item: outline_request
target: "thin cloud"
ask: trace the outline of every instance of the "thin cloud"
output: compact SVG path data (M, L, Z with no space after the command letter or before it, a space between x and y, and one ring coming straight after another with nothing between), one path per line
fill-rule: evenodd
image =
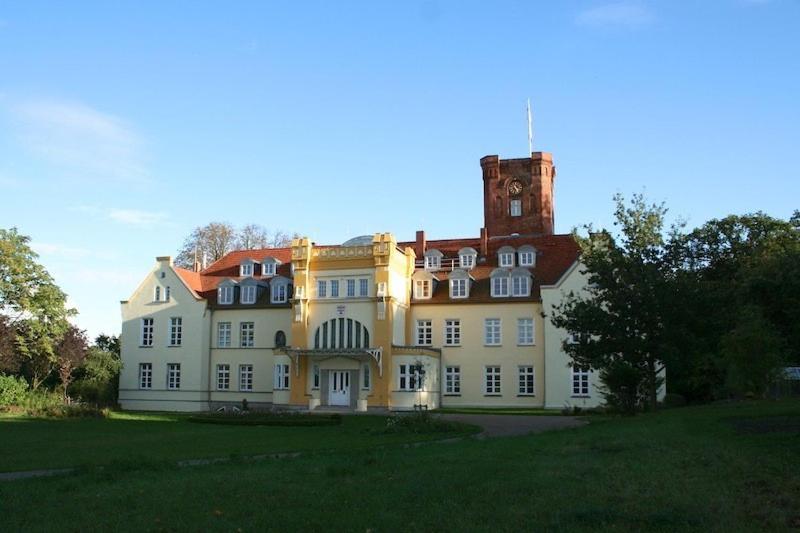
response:
M55 243L39 242L32 242L31 246L35 252L42 256L55 257L72 260L80 260L90 258L109 260L115 260L118 254L79 247L73 247Z
M99 111L81 103L38 100L19 103L12 106L11 111L17 122L17 137L25 149L53 164L101 179L127 182L144 181L148 178L144 162L142 139L120 118Z
M576 18L576 22L581 25L597 27L627 27L632 28L644 26L650 24L655 18L654 14L647 8L641 4L632 2L616 2L586 9L579 13Z
M96 218L100 218L127 225L143 227L151 226L165 221L169 218L167 214L162 212L153 212L135 209L113 208L104 208L84 205L70 208L70 210L75 212L84 213Z

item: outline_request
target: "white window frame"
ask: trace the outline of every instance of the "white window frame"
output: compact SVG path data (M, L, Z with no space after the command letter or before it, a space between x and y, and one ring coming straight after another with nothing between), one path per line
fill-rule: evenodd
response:
M217 348L230 348L232 340L232 326L231 322L219 322L217 329Z
M460 299L468 297L468 292L467 285L468 279L464 278L457 278L453 279L450 279L450 297L454 299Z
M176 390L180 389L181 381L181 363L167 363L167 390Z
M152 368L152 363L147 362L143 363L139 363L139 389L152 389L152 379L153 375Z
M165 289L164 293L164 297L166 302L170 302L171 298L171 291L170 286L166 286Z
M414 284L415 288L415 299L429 299L431 296L431 292L432 280L415 280Z
M502 326L500 318L486 318L484 321L484 346L502 346Z
M526 276L511 276L511 285L512 289L511 293L512 297L525 297L530 295L530 279Z
M486 365L484 368L484 395L502 395L502 370L500 365Z
M240 299L241 303L249 305L255 303L257 299L258 288L254 285L245 285L240 287Z
M271 303L285 303L288 298L288 283L274 283L271 288Z
M371 382L372 384L371 375L371 368L369 363L365 363L362 365L361 380L361 390L371 390Z
M356 294L356 286L355 279L347 279L346 282L346 297L349 298L354 298Z
M252 277L254 270L254 263L241 263L240 266L240 277Z
M317 297L321 299L323 298L327 298L327 280L317 280Z
M445 371L445 394L452 395L460 395L461 391L460 387L461 379L460 366L455 365L453 366L446 366Z
M424 257L424 266L425 270L431 271L440 270L441 266L441 257L434 255L428 255Z
M226 363L221 363L216 365L216 375L217 379L216 384L216 390L230 390L230 364Z
M412 364L398 364L398 390L408 392L424 390L424 384L425 376L413 373L412 370Z
M571 388L573 397L589 397L589 387L590 371L574 364L571 366Z
M276 268L277 266L275 262L262 262L262 276L266 277L269 276L274 276L276 273Z
M150 317L146 317L141 319L141 325L140 346L145 347L149 347L153 346L154 338L154 318Z
M459 264L460 268L467 269L471 269L475 267L476 260L476 256L473 254L463 254L459 256Z
M531 396L535 395L535 369L533 365L520 365L518 368L518 395L523 396Z
M244 322L240 322L240 348L251 348L255 347L255 323L251 321Z
M514 252L503 252L498 255L498 262L499 266L505 268L509 268L514 267Z
M250 363L243 363L239 365L239 391L244 392L252 392L253 388L254 366Z
M339 280L330 280L330 297L333 298L338 298L339 296Z
M518 254L518 260L519 266L524 267L531 267L535 265L535 257L533 251L519 251Z
M522 216L522 201L519 199L512 199L509 206L510 216L514 217L518 217Z
M169 346L176 347L182 345L182 317L170 317L169 328L170 333L169 337Z
M359 297L369 297L369 278L359 278L359 284L358 291Z
M226 285L218 287L218 296L217 300L219 304L228 305L233 303L234 295L234 287L231 285Z
M531 317L517 318L517 345L522 346L529 346L535 344L535 320Z
M445 319L444 336L444 346L461 346L461 319Z
M274 390L290 390L290 365L285 363L277 363L274 367Z
M491 279L491 297L509 297L509 278L505 276L498 276Z
M432 323L432 319L418 319L416 322L416 345L421 346L432 346L433 334Z

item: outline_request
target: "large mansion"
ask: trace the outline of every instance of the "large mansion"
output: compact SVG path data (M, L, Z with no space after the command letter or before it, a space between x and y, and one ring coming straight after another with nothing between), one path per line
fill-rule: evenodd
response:
M304 237L292 240L291 247L233 251L206 268L176 268L169 257L160 257L129 300L122 302L122 368L119 399L124 409L200 411L246 401L253 407L285 406L313 409L319 406L338 406L362 411L374 407L400 410L454 406L533 407L595 406L600 402L595 375L571 364L561 345L567 334L551 325L549 312L569 291L580 291L587 281L578 267L579 250L571 235L554 235L553 185L556 171L550 153L534 152L530 158L502 159L491 155L481 159L484 196L484 225L477 238L426 240L425 231L418 231L414 241L400 243L390 232L358 237L338 245L319 245Z

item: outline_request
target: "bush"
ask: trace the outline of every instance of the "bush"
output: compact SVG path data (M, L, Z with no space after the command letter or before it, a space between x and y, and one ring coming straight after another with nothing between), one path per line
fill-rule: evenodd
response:
M322 415L315 415L290 412L263 412L241 411L237 413L233 412L208 413L187 417L188 422L215 424L249 426L295 426L306 427L339 425L343 420L340 414Z
M455 432L464 430L469 426L456 422L448 421L432 415L427 411L417 411L407 414L396 414L387 418L385 427L377 430L378 433L414 433L419 434L445 432Z
M675 393L667 393L664 398L663 403L664 407L680 407L685 406L687 402L685 397L683 395Z
M5 408L13 406L17 406L23 403L28 394L28 384L22 377L8 376L0 374L0 408Z

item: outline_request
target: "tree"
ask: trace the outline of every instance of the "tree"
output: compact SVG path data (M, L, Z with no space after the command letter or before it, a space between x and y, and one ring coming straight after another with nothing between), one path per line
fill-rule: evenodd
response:
M71 392L83 401L97 404L112 405L116 403L118 395L119 374L122 366L119 350L119 338L114 336L100 335L95 339L94 346L90 347L83 363L75 372L75 379Z
M73 371L84 362L88 349L88 342L85 332L71 325L58 343L56 350L56 358L58 366L59 377L62 385L64 398L67 399L67 390L73 379Z
M196 257L201 263L209 264L221 258L228 253L236 249L244 250L290 246L292 237L280 230L271 231L264 227L256 224L248 224L237 231L234 226L226 222L213 222L205 226L195 228L185 241L175 261L176 265L186 268L193 268Z
M566 329L572 336L562 347L576 365L600 372L607 399L629 412L644 403L654 410L657 404L657 392L663 381L661 376L665 366L665 304L670 301L672 272L664 230L664 219L667 211L663 204L647 204L643 195L633 195L629 207L621 195L614 196L616 225L620 229L616 238L607 230L596 232L587 225L588 236L575 235L581 249L581 258L589 283L584 294L571 293L555 308L551 321L557 327ZM672 233L677 234L680 227L672 227Z

